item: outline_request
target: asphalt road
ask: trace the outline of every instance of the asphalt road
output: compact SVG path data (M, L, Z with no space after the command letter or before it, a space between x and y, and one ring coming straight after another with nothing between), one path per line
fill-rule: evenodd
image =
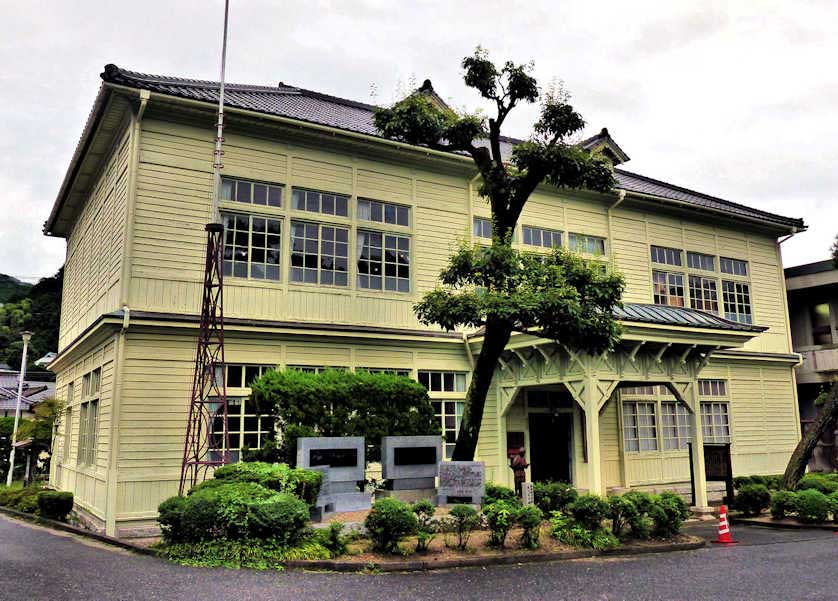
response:
M13 601L136 600L182 600L205 599L213 601L304 600L443 600L502 599L506 601L539 600L647 600L668 599L691 600L838 600L838 537L827 531L782 531L736 526L734 534L743 543L734 547L713 547L694 551L636 557L589 560L405 574L358 575L187 568L129 552L0 516L0 599ZM690 531L713 537L713 524Z

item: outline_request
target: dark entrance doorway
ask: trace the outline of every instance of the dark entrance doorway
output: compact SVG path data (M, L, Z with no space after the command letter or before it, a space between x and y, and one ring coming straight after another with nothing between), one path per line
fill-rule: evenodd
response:
M529 422L530 446L529 453L532 481L556 481L571 482L571 475L572 413L561 413L557 415L547 414L529 413Z

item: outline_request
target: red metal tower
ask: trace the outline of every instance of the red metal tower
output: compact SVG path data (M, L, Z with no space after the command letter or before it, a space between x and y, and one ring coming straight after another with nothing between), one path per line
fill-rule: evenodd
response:
M212 211L212 221L206 225L207 239L201 314L194 373L179 489L180 496L205 478L210 469L228 463L230 456L224 344L223 291L223 263L224 227L218 211L223 149L225 73L229 0L225 0L221 66L213 168L214 173ZM219 432L217 426L219 422L221 427Z

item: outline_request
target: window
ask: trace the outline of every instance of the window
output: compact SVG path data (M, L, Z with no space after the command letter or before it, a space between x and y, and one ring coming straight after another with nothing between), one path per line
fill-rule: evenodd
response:
M98 368L83 376L82 387L83 398L80 407L79 442L77 449L77 464L82 465L94 465L96 458L96 446L98 430L98 409L101 379L101 369Z
M693 308L714 313L718 313L717 283L715 279L699 276L689 275L689 281L690 303Z
M687 255L688 268L709 271L716 271L715 262L715 257L716 256L697 252L689 252L688 250Z
M383 202L366 199L358 199L358 219L396 225L409 226L409 208L404 206Z
M529 226L522 226L523 244L548 248L561 247L562 243L562 233L559 231Z
M420 370L418 374L419 383L427 388L429 392L466 392L466 372Z
M348 286L348 249L349 229L323 224L307 223L294 221L291 225L291 260L290 281L325 285Z
M359 230L357 234L358 274L358 288L381 290L383 284L383 289L389 291L408 292L410 288L410 269L409 265L410 249L410 241L408 237L369 231Z
M299 189L295 188L292 192L292 209L325 214L326 215L348 216L348 196L324 192Z
M492 239L492 231L491 220L489 219L478 217L473 217L473 233L474 237Z
M653 451L658 450L656 423L656 402L647 402L623 401L624 448L628 452Z
M449 459L452 457L462 417L464 402L460 401L432 401L436 416L441 420L441 425L443 436L443 443L445 458Z
M239 180L228 178L222 178L221 200L231 201L263 206L281 207L282 195L282 186L262 183Z
M383 374L399 376L406 377L412 377L412 370L408 369L390 368L378 368L360 367L355 369L358 371L364 371L373 374Z
M226 364L226 384L227 388L249 388L252 382L268 371L275 369L275 365L255 365L233 364Z
M640 386L621 387L620 390L621 394L625 396L631 395L632 396L653 396L657 393L658 387L654 385L642 385Z
M699 396L706 397L727 397L726 381L717 379L703 379L698 381Z
M812 328L812 337L814 345L827 345L833 343L829 303L820 303L815 305L810 306L810 313Z
M666 305L680 307L685 306L684 289L684 275L680 273L653 271L653 281L654 303L660 305Z
M224 275L236 277L264 280L280 280L280 257L281 253L280 236L281 225L279 219L268 218L254 215L223 213L222 217L225 230L224 259Z
M748 276L748 265L747 261L740 260L724 257L720 257L720 269L722 273L724 273L739 276Z
M234 462L241 460L241 450L245 448L252 449L259 449L265 441L273 434L274 426L271 417L257 415L255 408L248 398L228 398L227 417L227 423L230 445L230 460ZM211 443L211 451L218 453L223 452L223 442L224 422L222 410L218 410L213 419Z
M663 450L671 450L686 449L689 441L691 432L690 425L690 417L689 410L682 403L665 401L661 403L661 419L663 439Z
M700 402L702 430L705 443L730 443L730 433L728 402Z
M752 314L749 285L746 283L730 281L722 281L725 317L726 319L748 324L752 324Z
M318 374L328 370L342 371L346 371L348 368L341 366L315 366L293 365L288 365L286 369L291 369L305 373L309 373Z
M73 420L73 408L68 406L65 411L64 436L63 435L64 445L62 456L64 462L68 461L70 457L71 436ZM68 393L68 400L70 397Z
M651 258L652 262L677 266L682 266L682 251L679 249L657 246L651 246Z
M569 249L575 252L597 255L605 255L605 238L594 236L575 233L570 233L568 237Z

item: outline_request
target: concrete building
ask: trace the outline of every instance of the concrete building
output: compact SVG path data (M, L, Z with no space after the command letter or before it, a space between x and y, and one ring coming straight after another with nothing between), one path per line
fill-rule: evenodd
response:
M794 350L802 355L802 364L796 368L801 425L804 430L819 414L815 401L819 394L838 377L838 270L831 259L818 262L787 268L785 273ZM810 469L814 471L835 471L838 467L838 449L836 445L836 431L824 434L810 462Z
M490 481L511 484L506 450L525 444L534 480L563 479L596 493L625 487L690 488L689 444L730 443L736 474L781 472L800 434L788 313L778 238L806 228L802 222L617 169L618 191L610 195L539 188L522 212L516 246L539 253L558 243L627 276L625 307L617 314L626 331L615 353L593 357L533 335L515 334L496 370L477 449ZM221 207L226 228L225 265L226 354L233 450L257 446L270 425L250 412L248 383L266 368L388 369L417 379L428 387L443 427L446 454L453 446L473 363L482 342L479 332L446 332L419 324L411 306L432 287L459 240L483 241L489 217L470 158L383 139L377 135L369 105L281 84L274 86L229 85L227 89L227 120ZM205 248L204 224L210 219L216 83L140 74L109 65L102 75L104 81L44 231L68 239L58 358L51 365L68 412L56 439L52 484L75 493L77 505L94 526L122 536L154 528L158 502L177 492L193 366ZM620 164L629 158L605 130L584 143ZM693 454L698 506L708 505L703 453Z

